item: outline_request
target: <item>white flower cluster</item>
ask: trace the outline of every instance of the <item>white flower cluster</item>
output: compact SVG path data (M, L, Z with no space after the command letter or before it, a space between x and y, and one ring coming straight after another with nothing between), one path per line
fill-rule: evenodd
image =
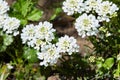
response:
M62 55L62 53L68 53L68 55L72 55L72 53L79 52L79 47L76 43L76 39L72 38L74 37L69 37L66 35L63 37L59 38L59 40L56 44L52 44L50 43L41 47L41 52L38 52L37 54L39 59L43 61L39 63L41 64L39 65L49 66L47 65L52 65L56 64L58 60Z
M52 28L52 24L46 21L42 23L41 21L38 25L34 26L33 24L27 25L25 26L27 27L24 27L21 34L21 38L23 42L23 43L27 43L27 45L33 47L35 49L39 50L41 46L45 45L46 44L50 43L50 40L51 42L54 38L54 35L55 29Z
M63 7L62 7L64 11L65 12L69 15L74 15L72 14L79 12L80 14L83 10L84 12L83 4L83 0L65 0L67 1L63 2Z
M95 11L98 7L98 5L100 5L102 1L103 0L86 0L84 4L86 6L84 8L86 9L84 9L86 13L88 13L93 10Z
M5 13L9 10L9 7L7 2L3 0L0 0L0 15L4 14Z
M98 19L100 22L104 21L109 22L111 17L114 13L117 13L115 12L119 10L119 9L116 5L111 2L107 1L102 2L99 6L98 4L98 7L96 10L96 12L98 15Z
M45 22L41 22L37 25L29 24L31 25L25 25L27 26L23 28L22 31L21 35L22 43L25 44L27 43L28 46L32 47L37 50L38 50L38 53L37 54L39 59L41 60L40 65L49 66L47 65L52 65L56 64L58 60L62 55L62 53L67 53L68 55L72 55L71 54L79 51L79 46L75 43L77 42L76 39L75 39L72 37L70 37L66 35L65 36L58 39L58 42L53 44L52 41L55 37L54 35L55 29L52 28L52 24L46 21Z
M9 17L7 13L7 12L9 9L8 3L3 0L0 0L0 28L7 34L13 34L13 36L15 36L19 34L19 33L18 29L20 25L20 21L17 19L13 17Z
M99 22L103 22L104 21L109 22L110 20L110 18L114 17L116 15L116 11L120 10L119 9L116 5L111 2L107 1L97 0L84 0L86 1L80 0L67 0L63 2L63 7L62 7L64 12L68 14L66 15L72 15L76 13L81 13L81 17L80 15L76 20L75 24L75 28L77 29L79 35L83 37L87 36L96 35L98 32ZM87 15L88 14L90 15Z
M58 50L62 53L68 53L70 55L75 52L79 52L79 46L75 43L77 42L75 38L74 40L74 37L70 37L66 35L63 37L59 38L57 44L56 42L56 46L60 49Z
M40 52L37 54L39 59L44 61L40 62L40 65L48 66L49 65L53 65L57 63L59 57L60 59L61 56L58 49L55 45L56 44L47 44L49 45L45 45L41 48L41 52Z
M99 26L99 21L95 18L94 14L93 16L92 14L88 15L85 13L83 14L77 18L75 24L75 28L77 29L78 35L82 36L83 39L85 36L96 35L98 33L98 29L97 29Z

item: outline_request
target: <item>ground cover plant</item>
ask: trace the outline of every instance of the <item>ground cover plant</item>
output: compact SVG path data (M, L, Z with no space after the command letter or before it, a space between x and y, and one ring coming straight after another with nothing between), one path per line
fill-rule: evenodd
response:
M120 20L120 1L118 0L0 0L0 58L0 80L119 80L120 78Z

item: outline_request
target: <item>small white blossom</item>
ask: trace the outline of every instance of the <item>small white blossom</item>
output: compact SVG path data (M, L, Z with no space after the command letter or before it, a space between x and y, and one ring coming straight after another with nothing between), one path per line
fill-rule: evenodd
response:
M9 9L8 3L6 1L2 0L0 0L0 15L6 13Z
M74 37L70 37L66 35L63 37L59 38L58 42L56 44L59 49L61 53L68 53L70 55L75 52L79 52L79 46L75 43L77 42L75 38Z
M83 39L86 35L87 36L96 35L98 33L98 29L97 28L99 27L99 23L97 19L96 19L94 15L90 14L91 15L88 15L85 13L83 14L77 18L75 24L75 28L76 28L79 35L80 37L81 35Z
M4 14L0 15L0 28L3 28L3 26L5 22L4 22L8 17L8 15L7 14Z
M109 19L111 15L113 15L116 11L120 10L119 9L116 5L111 2L107 1L105 1L100 4L99 5L97 9L96 7L96 11L99 16L98 17L99 21L105 21L109 22L111 20Z
M120 58L120 52L117 56L117 59L119 62Z
M36 38L37 38L47 41L45 42L49 42L52 41L54 38L54 34L53 34L55 31L55 29L51 28L54 26L52 24L46 21L45 22L41 23L43 22L38 23L40 24L36 26L36 35L35 33Z
M20 20L17 19L12 17L8 17L4 20L3 31L8 34L13 34L15 36L19 34L18 27L19 29L20 24Z
M23 28L22 31L21 36L23 43L26 43L28 40L28 42L34 39L36 26L35 26L32 24L28 25L25 25L27 26Z
M8 69L13 69L14 67L9 63L6 64Z
M44 61L40 62L40 65L43 65L47 67L47 66L56 64L58 60L61 56L59 53L59 51L55 45L54 44L50 44L42 46L41 50L42 51L37 54L39 59Z
M21 35L21 37L24 45L26 42L28 46L32 47L37 50L40 50L40 47L46 44L51 42L54 38L54 35L55 29L51 28L53 27L52 24L46 21L44 22L40 22L38 25L34 26L33 24L27 25L27 26L23 28Z
M85 6L85 10L87 13L93 10L95 10L99 7L97 6L100 5L102 1L103 0L87 0L87 2L86 0L84 4L87 6Z
M111 33L107 31L108 32L104 35L107 37L111 36L112 34Z
M40 50L40 47L46 45L47 42L44 41L40 39L33 39L34 49L39 50Z
M95 62L96 57L94 56L90 56L88 59L91 63L94 62Z
M67 15L72 15L77 12L82 13L84 11L83 4L83 0L67 0L63 2L63 7L62 8L65 13L67 13Z
M18 29L20 25L20 20L16 19L17 18L9 17L7 13L7 12L9 9L8 3L6 1L2 0L0 0L0 27L3 31L4 32L7 34L12 34L14 36L18 35L19 33Z

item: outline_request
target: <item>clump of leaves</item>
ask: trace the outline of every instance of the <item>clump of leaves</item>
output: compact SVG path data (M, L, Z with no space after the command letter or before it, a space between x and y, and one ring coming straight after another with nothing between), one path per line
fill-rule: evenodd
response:
M12 35L4 34L1 30L0 33L0 43L1 41L0 46L0 52L2 52L6 50L7 46L11 45L11 44L13 41L13 36Z
M13 4L11 7L11 9L9 13L10 16L13 16L19 19L20 21L21 19L21 23L24 27L24 25L28 24L28 21L40 21L38 20L42 17L43 11L37 8L36 8L35 4L37 3L33 0L18 0L14 3Z

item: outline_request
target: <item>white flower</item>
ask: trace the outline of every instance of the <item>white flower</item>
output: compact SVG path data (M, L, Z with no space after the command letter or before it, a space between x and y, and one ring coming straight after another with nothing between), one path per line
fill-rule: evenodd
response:
M97 19L96 19L94 15L90 14L91 15L87 15L85 12L83 15L79 16L76 20L75 24L75 28L76 28L79 35L80 37L81 35L83 39L86 35L87 36L96 35L98 33L98 29L97 28L99 27L99 23Z
M8 69L13 69L14 67L9 63L6 64Z
M20 20L16 19L17 18L9 17L7 13L7 12L9 9L8 3L6 1L2 0L0 0L0 29L1 27L3 31L7 34L12 34L14 36L18 35L19 33L18 29L20 25Z
M21 35L21 37L24 45L26 42L28 46L32 47L37 50L40 50L41 46L42 46L49 43L54 39L54 35L55 29L51 28L53 27L52 24L46 21L44 22L40 22L38 25L34 26L33 24L27 25L27 26L23 28Z
M28 42L34 39L35 37L35 32L36 26L35 26L32 24L28 25L25 25L27 26L23 28L22 31L21 36L23 43L26 43L28 40Z
M87 13L91 11L91 10L95 10L99 7L97 6L100 5L102 1L103 0L87 0L87 2L86 0L84 4L87 6L85 6L85 10Z
M105 1L100 4L99 5L97 9L96 7L96 12L97 12L99 16L98 17L99 21L105 21L109 22L110 20L109 21L110 16L114 14L115 12L119 10L119 9L116 5L111 2L107 1Z
M52 41L54 38L54 34L53 34L55 31L55 29L51 28L54 26L52 24L46 21L45 22L41 23L43 22L38 23L40 24L36 26L36 35L35 33L36 38L37 38L47 41L45 42L49 42Z
M60 49L58 50L62 53L68 53L70 55L75 52L79 52L79 47L76 43L76 39L73 38L75 37L70 37L66 35L63 37L59 38L58 43L57 41L56 46Z
M4 14L0 15L0 28L3 28L3 25L6 23L4 22L8 17L8 15L7 14Z
M108 32L104 35L107 37L111 36L112 34L111 33L107 31Z
M49 66L47 65L52 65L56 64L58 60L61 56L59 53L59 51L55 45L54 44L50 44L42 46L41 50L42 51L37 54L39 59L44 61L40 62L40 65Z
M0 15L6 13L9 9L8 3L6 1L2 0L0 0Z
M77 12L82 13L84 11L83 4L83 0L67 0L63 2L63 8L62 6L63 11L67 13L67 15L72 15Z
M20 25L20 21L18 19L10 17L8 17L4 20L3 31L4 31L8 34L12 34L12 32L15 37L18 33L19 35L19 33L18 29Z
M40 47L46 45L46 42L40 39L33 39L34 49L39 50L40 50Z
M120 58L120 52L117 56L117 59L119 62Z

